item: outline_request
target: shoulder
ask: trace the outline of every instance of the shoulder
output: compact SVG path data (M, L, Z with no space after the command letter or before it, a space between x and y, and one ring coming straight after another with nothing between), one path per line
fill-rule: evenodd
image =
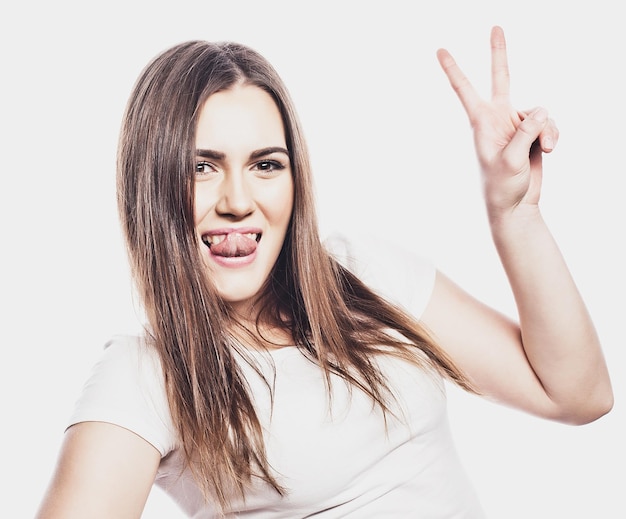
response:
M82 421L99 421L121 426L134 432L155 446L164 455L174 448L174 436L161 366L158 355L142 336L119 335L114 337L106 343L100 359L93 367L89 376L77 401L68 426Z
M429 301L435 283L436 271L434 264L427 256L418 254L400 244L377 237L358 235L347 236L340 233L331 233L324 241L325 248L336 260L360 279L373 290L392 302L400 305L417 317L421 315Z

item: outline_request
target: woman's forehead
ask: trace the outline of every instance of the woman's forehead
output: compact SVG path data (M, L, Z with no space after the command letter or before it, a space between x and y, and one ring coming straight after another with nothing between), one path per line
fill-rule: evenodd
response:
M285 130L281 114L275 101L270 94L257 86L245 84L217 92L209 96L201 107L198 119L196 133L196 149L211 149L226 153L231 149L246 147L252 149L281 146L286 148Z

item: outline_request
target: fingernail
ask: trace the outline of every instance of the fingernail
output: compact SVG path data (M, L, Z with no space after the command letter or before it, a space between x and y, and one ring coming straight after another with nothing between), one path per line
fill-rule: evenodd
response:
M550 137L546 137L543 142L543 145L544 149L548 150L552 150L553 148L553 139Z
M547 119L548 115L546 110L542 108L539 108L534 111L532 115L533 119L534 119L541 122L545 121Z

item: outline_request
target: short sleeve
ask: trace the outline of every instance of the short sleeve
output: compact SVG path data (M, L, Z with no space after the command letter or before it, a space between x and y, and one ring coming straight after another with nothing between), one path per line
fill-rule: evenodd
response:
M323 242L326 248L338 261L378 294L403 308L415 317L420 318L430 299L434 286L436 274L435 266L427 257L418 255L395 243L360 236L348 238L341 234L332 234Z
M141 337L127 336L116 336L106 344L101 358L94 366L74 407L68 426L85 421L96 421L109 423L123 427L135 433L151 444L164 456L175 448L175 437L166 396L160 364L156 353L147 346Z

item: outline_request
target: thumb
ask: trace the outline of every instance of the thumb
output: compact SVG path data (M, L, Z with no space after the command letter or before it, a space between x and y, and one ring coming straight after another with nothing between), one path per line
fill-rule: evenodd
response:
M530 153L531 148L536 141L548 122L548 111L541 107L538 107L529 113L521 122L518 126L515 133L507 146L507 153L512 157L528 157Z

